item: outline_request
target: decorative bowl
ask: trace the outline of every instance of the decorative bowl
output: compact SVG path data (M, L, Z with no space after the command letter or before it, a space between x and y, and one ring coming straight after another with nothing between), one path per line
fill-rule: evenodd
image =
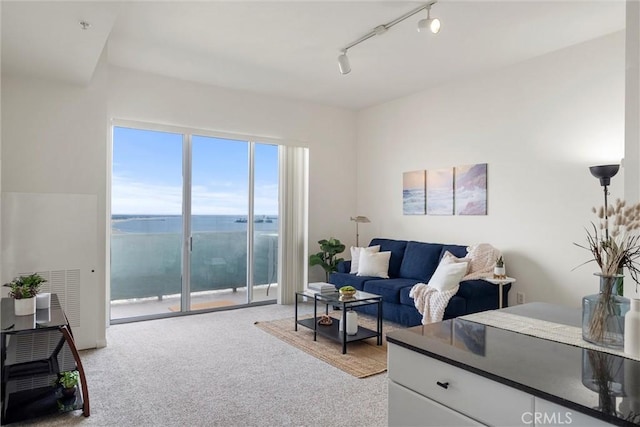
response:
M339 292L342 297L349 298L353 297L356 294L357 290L353 289L340 289Z

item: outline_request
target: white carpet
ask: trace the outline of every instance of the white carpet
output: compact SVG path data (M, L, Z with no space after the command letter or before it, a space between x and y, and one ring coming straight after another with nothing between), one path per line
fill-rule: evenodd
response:
M387 375L383 374L360 380L285 343L254 326L255 320L270 320L293 316L293 306L270 305L258 307L111 326L107 331L108 345L105 349L84 351L81 356L86 370L91 401L91 417L83 418L80 411L34 420L30 423L46 426L90 425L111 426L272 426L289 425L312 426L384 426L387 419Z

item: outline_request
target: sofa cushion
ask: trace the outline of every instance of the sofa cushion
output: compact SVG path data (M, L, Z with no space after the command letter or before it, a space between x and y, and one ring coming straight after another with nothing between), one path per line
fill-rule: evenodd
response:
M467 246L458 245L444 244L446 245L442 245L442 251L440 255L440 259L444 256L445 252L449 251L450 253L459 258L463 258L467 256Z
M380 251L380 245L364 247L356 247L352 246L350 247L351 259L351 268L349 272L352 274L357 274L358 272L360 252L364 250L372 252L376 252L376 253Z
M400 277L400 265L401 265L407 244L407 241L401 240L375 238L370 242L369 246L380 245L380 252L387 251L391 252L389 267L389 276L393 278L396 277Z
M467 300L457 295L456 295L450 299L449 303L446 308L444 313L443 320L457 317L469 314Z
M337 265L337 269L336 271L340 273L349 273L351 268L351 263L353 263L349 260L345 261L340 261Z
M421 281L428 282L438 266L442 250L442 244L425 243L410 241L407 245L399 272L399 277L415 279Z
M400 302L400 294L402 289L407 288L411 288L417 281L413 279L397 278L393 279L383 279L385 280L377 279L369 280L364 283L364 291L383 296L383 301L390 303L399 304Z
M457 257L450 252L445 250L444 254L441 259L439 265L445 264L460 263L465 263L467 264L467 268L465 272L465 276L469 271L470 267L471 258L461 258Z
M352 286L359 290L364 290L364 284L367 280L380 279L375 277L361 276L352 275L354 274L344 273L335 272L330 274L329 283L334 284L338 290L341 286Z
M389 263L391 252L372 252L365 250L360 252L358 272L356 276L373 276L383 278L389 278L388 272L389 270Z
M443 263L439 264L436 270L430 279L428 285L442 292L447 291L451 291L458 287L461 279L466 274L468 263L464 262L458 263L454 262L452 263Z

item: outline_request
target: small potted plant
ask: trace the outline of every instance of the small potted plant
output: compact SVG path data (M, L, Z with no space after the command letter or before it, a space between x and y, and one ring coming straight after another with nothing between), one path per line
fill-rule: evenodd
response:
M14 308L16 316L27 315L34 315L36 308L36 296L38 293L42 284L47 280L36 273L29 275L16 277L10 282L4 285L10 288L9 296L14 298Z
M502 256L499 256L496 261L496 263L494 269L494 278L497 279L502 279L506 278L506 274L505 270L504 261Z
M62 392L65 397L70 397L75 395L76 386L79 381L79 374L77 370L71 371L65 371L58 374L58 378L56 382L62 387Z

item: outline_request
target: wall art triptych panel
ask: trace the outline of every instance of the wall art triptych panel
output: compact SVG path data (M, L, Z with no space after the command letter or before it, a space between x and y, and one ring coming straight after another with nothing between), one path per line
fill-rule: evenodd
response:
M422 170L422 171L403 172L403 215L424 215L426 212L426 199L425 195L426 175L426 171Z
M458 215L487 215L487 163L483 164L478 164L459 166L455 167L455 213Z
M403 215L487 215L487 163L482 163L423 171L412 171L403 173Z

